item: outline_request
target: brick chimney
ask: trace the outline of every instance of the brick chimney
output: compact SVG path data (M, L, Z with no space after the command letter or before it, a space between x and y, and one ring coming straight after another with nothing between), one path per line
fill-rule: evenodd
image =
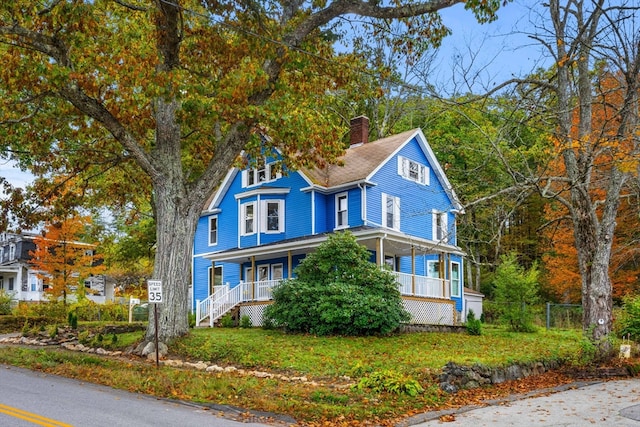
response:
M357 117L350 120L350 145L352 146L358 144L364 144L368 143L369 127L369 118L363 115Z

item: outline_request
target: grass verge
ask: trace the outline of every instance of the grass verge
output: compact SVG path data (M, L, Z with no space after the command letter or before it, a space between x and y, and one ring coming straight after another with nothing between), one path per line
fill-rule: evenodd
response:
M466 365L478 363L489 366L501 366L516 362L550 359L575 359L580 353L580 331L543 331L533 334L517 334L486 327L483 336L470 336L465 334L425 333L402 334L386 337L318 337L302 335L287 335L280 332L260 329L197 329L172 344L169 357L203 361L242 368L307 377L315 382L313 386L304 383L228 373L212 373L165 367L156 370L155 364L137 359L118 359L65 351L53 348L35 349L16 347L0 347L0 363L4 363L95 382L121 389L163 397L212 404L225 405L292 416L302 424L339 424L352 423L385 425L405 416L458 404L455 396L447 395L439 390L437 377L442 367L450 361ZM110 341L110 348L123 347L142 337L143 332L130 332ZM373 387L355 387L363 378L376 382Z

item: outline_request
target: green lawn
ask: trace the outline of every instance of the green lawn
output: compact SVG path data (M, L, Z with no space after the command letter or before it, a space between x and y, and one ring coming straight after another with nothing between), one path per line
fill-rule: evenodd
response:
M386 337L363 337L353 338L292 335L257 328L249 329L220 328L195 330L172 345L170 357L284 374L288 376L305 376L316 385L227 373L210 373L164 367L156 369L154 364L145 361L107 358L52 349L29 349L14 347L0 347L0 363L12 364L96 382L128 390L172 398L227 405L289 415L302 424L343 421L386 424L405 415L445 406L451 397L438 390L437 376L444 365L450 361L468 365L476 363L492 366L506 365L516 361L533 361L549 359L580 360L581 334L576 331L541 331L531 334L517 334L485 326L481 337L452 333L420 333L402 334ZM377 375L390 379L392 385L418 383L424 391L416 396L348 386L359 382L363 378L373 378ZM142 338L143 332L121 334L117 340L104 339L113 348Z

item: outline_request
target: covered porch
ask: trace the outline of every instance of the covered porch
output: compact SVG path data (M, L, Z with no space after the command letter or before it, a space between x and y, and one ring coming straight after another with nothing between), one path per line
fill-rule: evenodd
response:
M462 288L459 266L452 272L451 256L460 258L463 254L458 247L437 242L414 238L393 230L366 226L350 230L360 244L364 245L372 253L372 261L382 268L389 269L396 278L399 290L405 301L405 308L414 315L416 323L423 322L424 316L418 316L416 307L422 302L438 306L437 325L443 322L452 324L455 320L455 305L452 298L452 281L455 288ZM272 297L272 290L283 280L294 276L293 272L299 261L325 241L329 233L297 239L293 239L272 244L253 247L235 249L204 256L214 264L222 262L236 264L241 278L240 282L236 284L227 283L219 286L213 286L208 297L204 300L195 302L196 324L200 325L205 321L211 326L222 316L238 305L268 305ZM274 259L281 260L278 269L261 268ZM439 313L444 306L446 314ZM429 260L425 261L425 255L429 255Z

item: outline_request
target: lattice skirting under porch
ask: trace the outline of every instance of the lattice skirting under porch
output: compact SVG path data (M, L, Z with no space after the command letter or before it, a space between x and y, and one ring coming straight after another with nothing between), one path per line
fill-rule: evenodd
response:
M270 304L266 303L248 303L248 304L240 306L240 317L245 316L249 316L252 326L256 326L258 327L263 325L263 315L265 308Z
M433 299L417 298L413 298L403 297L403 303L405 310L412 314L412 318L409 323L411 324L434 325L454 325L456 317L455 314L455 306L453 301ZM252 326L263 326L263 311L270 303L249 303L240 306L240 317L249 316Z
M453 301L445 300L422 298L403 297L403 303L405 310L412 314L412 318L409 323L412 324L435 325L454 325L456 317L455 314L455 305Z

